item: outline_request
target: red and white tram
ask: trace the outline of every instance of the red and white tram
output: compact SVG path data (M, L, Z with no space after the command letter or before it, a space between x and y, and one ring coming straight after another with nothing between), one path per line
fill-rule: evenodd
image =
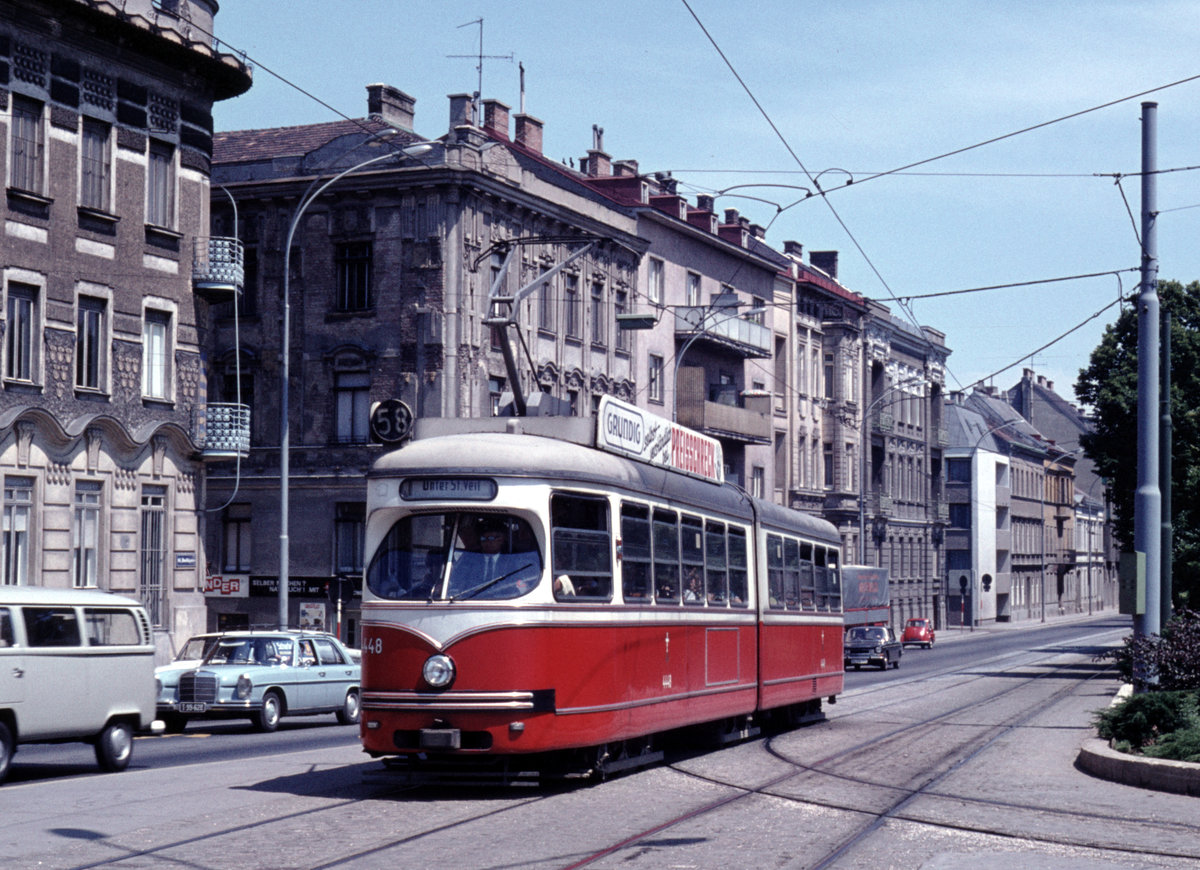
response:
M750 497L734 486L695 475L720 471L719 443L607 399L596 423L582 418L508 418L420 421L413 442L380 458L370 471L362 623L362 741L369 755L404 760L545 754L620 767L629 756L651 752L652 736L701 723L725 723L740 733L767 714L786 714L791 722L820 717L821 698L833 700L843 687L839 539L831 523ZM692 475L628 457L640 442L690 468ZM642 420L644 430L604 434L614 415ZM632 444L611 453L616 433Z

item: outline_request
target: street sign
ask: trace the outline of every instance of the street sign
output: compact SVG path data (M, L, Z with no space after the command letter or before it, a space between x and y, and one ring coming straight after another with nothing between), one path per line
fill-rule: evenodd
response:
M399 399L388 399L373 405L369 423L372 435L379 441L386 444L398 443L410 435L413 421L413 414L408 405Z

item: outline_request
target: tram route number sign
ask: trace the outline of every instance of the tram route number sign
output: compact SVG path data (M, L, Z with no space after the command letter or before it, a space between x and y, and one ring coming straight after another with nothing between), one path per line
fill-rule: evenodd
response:
M372 409L369 422L372 435L379 441L386 444L397 443L407 438L411 433L413 421L412 411L406 403L398 399L388 399L375 404Z

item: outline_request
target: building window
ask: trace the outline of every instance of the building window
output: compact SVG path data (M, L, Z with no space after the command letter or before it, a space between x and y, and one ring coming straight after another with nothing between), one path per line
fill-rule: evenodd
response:
M753 466L751 471L750 488L750 493L753 497L760 498L764 498L765 488L765 468L761 466Z
M370 374L365 372L337 373L335 377L336 419L336 440L341 443L367 443L368 439Z
M614 295L614 314L619 324L619 317L627 312L628 308L627 303L628 297L626 292L622 291L617 291ZM627 330L622 329L618 327L616 331L615 340L615 346L617 350L628 351L629 347L629 339Z
M489 377L488 381L490 402L491 406L491 416L495 417L500 415L502 397L505 387L505 379L498 377Z
M967 503L951 503L949 506L949 527L959 529L971 529L971 505Z
M556 324L552 280L545 280L538 286L538 323L539 329L551 332L555 330Z
M591 285L591 341L596 344L601 344L605 343L606 327L604 289L604 283L600 281L593 281Z
M36 371L37 331L38 310L37 297L38 287L12 282L8 286L6 351L5 360L5 378L32 383Z
M568 337L577 338L582 337L581 322L581 307L579 293L579 276L574 274L564 274L564 306L565 332Z
M12 97L12 121L10 187L38 194L44 193L44 147L43 104L15 93Z
M4 494L2 539L3 585L28 585L29 581L31 526L33 503L33 478L6 477L4 481Z
M251 569L252 540L251 535L251 505L239 503L228 507L223 518L223 556L222 571L229 573L249 573Z
M825 489L831 489L834 485L834 452L832 443L826 442L823 450L824 470L823 481Z
M824 398L831 400L835 398L834 358L832 354L824 354Z
M169 144L152 140L149 144L146 213L146 223L158 227L171 228L174 224L175 183L174 148Z
M663 403L663 356L650 353L648 369L648 400L659 404Z
M152 624L156 626L164 626L166 611L164 596L165 590L164 582L166 555L166 488L159 486L146 486L141 497L141 534L139 598L146 607Z
M105 326L106 300L90 297L80 296L77 305L77 323L75 347L76 362L75 383L77 387L89 390L102 390L105 386L105 362L107 355L106 324Z
M654 304L661 304L664 296L664 264L662 260L652 257L648 260L648 285L647 292L649 301Z
M80 204L85 207L104 212L110 211L111 164L111 127L105 123L85 118L82 127L81 171L80 178Z
M365 505L361 503L337 503L335 509L335 573L340 574L361 574L363 567L363 554L365 542Z
M100 526L102 486L99 482L81 481L76 484L72 528L72 574L74 587L94 587L98 586Z
M144 314L143 329L142 395L149 398L168 399L170 347L170 313L147 308Z
M971 482L971 464L969 459L955 458L949 458L946 464L947 480L951 482L958 482L967 483Z
M335 254L336 278L336 291L335 308L340 311L361 311L368 310L373 306L372 293L372 272L373 244L368 242L337 244Z
M698 307L701 303L701 276L693 272L687 272L686 299L686 305L690 307Z

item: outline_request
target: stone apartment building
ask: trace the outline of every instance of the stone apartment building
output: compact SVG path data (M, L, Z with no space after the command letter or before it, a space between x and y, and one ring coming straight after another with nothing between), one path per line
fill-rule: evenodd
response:
M511 403L525 403L533 413L589 414L604 394L635 402L637 334L616 330L617 317L633 308L644 241L638 237L634 211L588 183L585 176L542 155L542 121L489 99L479 111L465 94L449 97L449 127L434 141L414 132L415 99L388 85L370 85L366 118L294 127L219 133L215 139L213 213L217 234L232 235L236 203L237 233L245 242L245 292L216 311L213 348L214 386L218 398L251 406L251 449L247 459L215 466L209 480L210 536L214 580L209 600L215 627L275 622L279 571L287 547L291 623L302 605L321 606L331 585L362 572L366 471L385 447L371 431L371 408L382 402L422 417L492 416ZM282 426L281 332L285 286L290 310L287 429ZM288 543L281 541L280 447L289 432ZM352 609L342 632L356 641ZM284 268L286 238L294 228L287 273ZM505 334L513 351L511 366L504 357ZM348 174L321 192L321 185L344 171Z
M947 604L943 587L943 536L948 517L944 491L944 450L947 445L947 432L943 415L945 364L949 354L944 334L928 326L916 327L877 302L869 302L862 345L861 385L862 464L858 532L853 541L857 562L889 568L893 625L901 626L908 617L927 616L944 625ZM832 444L835 456L839 445Z
M206 402L202 356L207 305L192 284L193 249L208 236L212 104L246 91L252 83L248 67L213 46L214 0L166 3L149 0L2 0L0 14L0 167L6 189L0 282L4 353L0 396L0 474L3 478L2 583L99 588L139 598L148 606L163 657L171 652L172 639L205 628L202 437L196 426Z

